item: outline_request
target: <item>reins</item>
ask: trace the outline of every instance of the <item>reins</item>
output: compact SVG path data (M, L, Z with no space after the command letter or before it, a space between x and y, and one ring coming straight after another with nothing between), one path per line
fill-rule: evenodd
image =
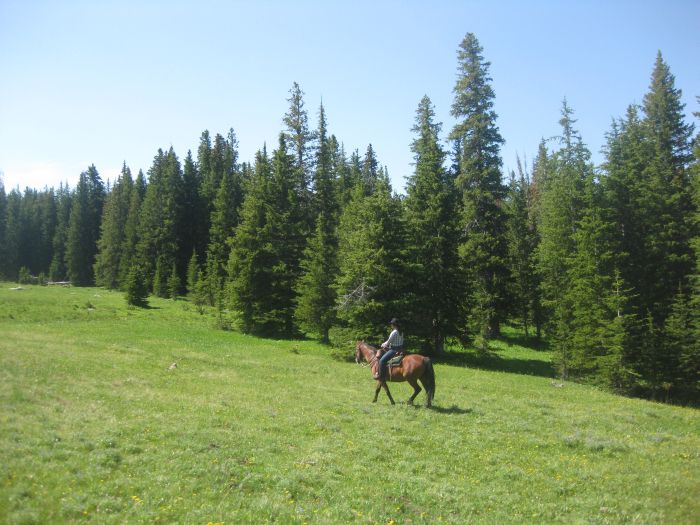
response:
M377 361L377 357L375 356L373 356L371 360L368 362L360 362L359 365L364 368L369 367L370 367Z

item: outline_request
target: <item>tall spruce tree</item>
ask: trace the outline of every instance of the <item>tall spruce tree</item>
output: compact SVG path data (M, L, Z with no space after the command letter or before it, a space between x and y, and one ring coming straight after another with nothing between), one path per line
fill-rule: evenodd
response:
M648 298L654 319L661 324L669 312L674 297L679 287L686 293L693 261L689 243L692 232L688 219L692 214L692 202L688 166L691 159L691 139L693 126L684 122L684 105L681 100L682 91L675 88L675 79L659 51L653 71L649 91L645 96L643 105L644 115L643 123L647 140L654 146L654 156L645 168L648 185L647 189L657 209L648 211L652 212L649 234L645 244L648 251L650 276L646 283L650 293Z
M264 333L268 327L269 311L271 307L268 303L271 281L269 275L272 271L273 261L272 245L267 238L263 238L263 234L267 232L268 189L271 182L271 165L266 149L257 152L252 176L249 181L241 211L241 221L231 242L226 289L227 302L240 318L240 329L245 333Z
M534 325L537 329L541 322L540 315L539 281L536 269L536 263L535 254L538 242L538 238L532 204L532 184L526 169L518 158L517 162L518 174L512 172L507 202L509 263L511 275L510 283L512 288L509 295L512 299L512 307L511 314L519 321L525 332L527 338L529 335L529 328Z
M592 176L589 152L574 126L573 112L564 99L560 124L562 128L561 147L552 153L547 162L546 178L539 191L538 224L540 239L537 252L537 265L540 276L543 305L547 310L548 326L547 330L553 340L562 376L567 376L572 363L574 351L572 343L574 300L571 278L572 261L576 253L575 233L583 214L585 181Z
M94 268L96 284L111 289L120 288L121 262L126 222L128 217L133 181L130 170L124 162L120 175L117 179L111 191L106 198L100 228L101 233L98 243L98 251Z
M167 153L159 150L149 171L149 179L140 213L138 236L139 240L137 248L137 262L142 268L155 294L167 297L167 279L173 264L178 262L178 222L181 216L182 175L179 161L172 147ZM178 271L185 271L184 265Z
M53 239L57 226L57 209L55 192L53 188L49 188L39 193L37 203L37 215L39 235L38 239L37 260L38 270L39 274L48 275L53 253Z
M312 147L314 139L314 133L309 129L308 120L308 114L305 108L304 93L296 81L289 92L291 96L286 100L289 104L289 110L284 116L283 121L286 127L285 139L294 157L294 164L296 172L295 189L301 195L309 191L311 179L310 175L313 162L312 158L313 154Z
M232 240L231 252L229 257L227 295L230 306L239 314L242 331L249 333L272 336L293 336L298 333L293 316L296 296L295 285L299 276L301 255L305 242L303 234L299 200L295 188L295 176L294 157L288 154L285 137L282 133L271 163L265 152L257 153L255 172L248 188L241 212L241 221Z
M463 217L462 224L465 234L459 250L469 281L467 303L470 310L468 328L476 337L478 347L485 351L488 346L488 339L500 333L500 323L504 320L508 302L508 278L506 228L507 219L502 205L508 190L502 182L500 148L504 141L496 124L497 116L493 108L495 98L489 74L490 63L484 60L483 50L474 34L468 33L460 44L458 51L458 77L454 90L454 98L451 113L458 120L449 137L459 144L459 171L455 181L462 194Z
M202 187L203 183L201 174L193 158L191 151L188 151L183 167L183 179L182 202L183 218L179 245L181 253L190 256L194 250L199 256L205 253L207 245L209 219L207 215L208 205L202 193Z
M430 99L425 95L420 102L416 114L415 124L412 130L416 136L411 147L414 154L415 171L407 180L407 196L405 200L407 237L406 280L411 283L404 317L413 334L422 339L424 349L430 352L443 353L446 338L457 335L461 319L462 279L460 275L458 252L459 231L457 217L458 195L444 166L445 154L440 145L441 124L435 122L434 108Z
M14 262L18 269L24 268L25 275L29 274L38 275L48 272L51 259L52 245L52 239L56 225L56 213L55 198L53 189L46 189L41 192L27 187L22 195L17 191L17 200L10 208L10 216L8 222L11 227L8 237L12 242L6 247L11 249L7 259Z
M209 243L206 249L206 271L207 287L213 295L218 296L223 286L229 254L229 248L227 241L232 235L239 221L239 215L243 197L242 177L241 170L238 160L238 143L234 130L230 129L225 145L224 154L222 158L222 173L212 206L209 222L210 228L208 233Z
M560 340L565 339L570 350L570 360L564 364L572 374L600 381L614 377L621 378L622 357L626 351L627 339L624 332L625 324L624 313L627 309L624 283L619 276L613 250L614 224L604 199L604 192L591 165L582 164L583 174L580 216L572 234L574 249L568 260L568 285L564 292L567 303L571 304L573 317L568 334L557 334ZM585 153L584 158L590 155Z
M286 143L293 157L294 175L294 190L299 200L303 217L305 230L304 235L308 235L314 228L314 219L315 215L312 208L312 178L315 144L316 137L314 132L309 129L308 114L305 108L304 93L296 81L289 92L290 96L287 100L289 108L282 121L286 127L284 134Z
M374 194L379 188L381 173L380 166L374 149L372 144L368 144L364 157L361 162L360 181L362 185L364 194L368 196Z
M336 297L333 283L337 274L337 243L336 230L338 219L338 207L336 195L336 185L333 168L332 145L327 133L327 124L323 104L319 109L318 139L318 147L316 155L314 181L314 210L316 211L315 230L309 240L301 262L301 275L296 286L297 297L295 315L298 323L302 329L320 334L322 342L329 342L329 331L335 319L335 303Z
M7 196L5 191L4 182L2 178L2 174L0 171L0 279L9 277L9 272L7 266L8 257L7 248Z
M137 275L132 275L131 269L138 264L138 249L141 207L146 191L146 181L142 170L139 170L130 195L129 205L124 226L124 236L121 250L119 282L122 289L126 288L126 284L130 278L133 286L133 279L142 280L146 278L142 268Z
M75 285L84 286L94 283L93 267L97 250L100 222L105 192L103 183L96 168L93 164L86 172L81 173L72 202L67 239L66 257L68 274L71 282Z
M52 243L52 258L49 273L49 278L53 281L65 281L68 277L66 262L66 251L72 199L72 194L68 185L61 183L56 194L56 227Z
M338 316L344 326L350 328L356 337L377 338L384 334L389 319L406 311L407 285L404 268L405 227L401 202L392 192L388 180L379 178L373 194L365 195L365 185L361 182L354 188L351 200L343 210L338 230L339 247L338 251L339 273L335 283L338 299Z
M331 153L331 159L332 171L335 175L336 192L337 198L336 198L340 211L349 202L352 191L353 184L351 167L344 148L343 144L339 143L335 135L331 135L329 142L329 146Z
M691 248L693 207L689 167L692 126L684 123L680 89L676 89L674 78L659 52L652 74L649 90L644 99L641 117L639 108L631 105L625 119L614 123L607 145L604 183L617 226L617 248L621 277L631 291L629 301L631 314L644 321L633 325L634 333L628 334L635 339L624 359L638 378L631 390L660 398L667 397L680 387L679 379L683 366L677 351L670 347L679 337L668 337L667 329L677 330L680 325L679 316L685 306L677 305L676 301L687 302L695 257Z
M21 217L22 196L17 187L11 190L7 197L6 225L5 226L5 259L4 263L6 276L11 279L17 279L20 267L19 247L22 237L21 228L22 230Z
M681 352L681 366L684 378L684 383L689 390L694 400L700 399L700 133L698 133L694 142L694 160L691 170L691 176L695 209L693 217L694 236L691 242L695 258L695 267L691 279L691 286L689 306L690 310L690 342ZM694 116L700 120L700 112L695 112ZM700 97L696 97L699 104L700 104Z

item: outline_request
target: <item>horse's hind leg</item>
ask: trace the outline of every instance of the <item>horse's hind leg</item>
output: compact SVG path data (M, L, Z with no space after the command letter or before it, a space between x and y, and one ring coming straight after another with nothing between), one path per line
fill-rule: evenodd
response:
M413 387L414 391L413 395L408 399L407 404L412 405L414 400L417 396L422 390L415 379L407 379L407 382Z
M432 401L434 393L434 391L429 388L425 381L424 381L422 377L420 380L426 390L426 395L427 401L426 405L429 409L432 405Z

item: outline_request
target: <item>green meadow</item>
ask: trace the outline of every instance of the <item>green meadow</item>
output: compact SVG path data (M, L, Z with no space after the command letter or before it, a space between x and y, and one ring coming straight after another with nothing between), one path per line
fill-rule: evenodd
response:
M438 523L611 523L688 524L700 522L700 411L619 397L588 386L555 380L548 352L522 347L516 333L499 342L495 354L484 360L456 350L448 360L435 362L437 388L434 409L425 409L423 393L412 407L405 404L411 389L405 384L389 385L398 405L392 407L384 394L372 404L374 385L369 372L352 361L352 347L334 350L311 341L270 341L219 330L211 313L200 314L186 301L150 299L150 309L128 309L123 294L93 288L48 288L0 283L0 522L9 524L94 523L177 523L188 524L289 523L433 524Z

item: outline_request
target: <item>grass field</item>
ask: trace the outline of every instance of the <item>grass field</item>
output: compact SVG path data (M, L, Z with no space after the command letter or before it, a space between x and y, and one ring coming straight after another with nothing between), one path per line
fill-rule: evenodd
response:
M586 386L554 382L548 354L519 346L515 337L500 344L496 357L480 361L465 353L435 365L437 388L434 410L423 408L424 394L419 395L416 408L400 403L392 407L384 394L372 405L373 383L368 372L329 349L310 341L272 341L213 329L213 318L199 314L186 302L151 299L152 309L127 309L123 295L94 288L44 288L0 283L0 520L4 523L226 523L361 523L374 524L435 523L616 523L683 524L700 523L700 411L617 397ZM396 401L409 397L408 385L391 385Z

